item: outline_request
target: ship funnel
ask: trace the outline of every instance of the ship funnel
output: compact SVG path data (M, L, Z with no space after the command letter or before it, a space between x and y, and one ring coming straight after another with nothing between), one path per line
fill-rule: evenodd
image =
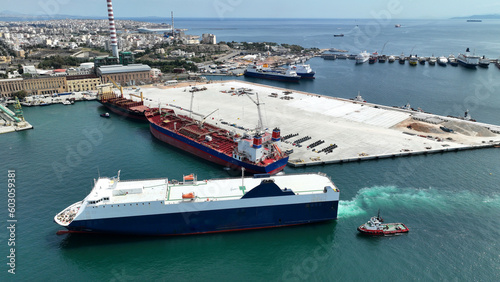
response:
M280 141L280 129L278 128L274 128L272 134L272 140L273 142L277 142Z
M112 4L112 0L107 0L108 14L109 23L110 39L110 44L112 51L112 53L113 57L117 58L119 57L118 50L117 41L116 30L114 21L114 17Z
M262 147L262 136L261 136L257 134L257 135L254 136L253 141L253 148L256 148L257 149Z

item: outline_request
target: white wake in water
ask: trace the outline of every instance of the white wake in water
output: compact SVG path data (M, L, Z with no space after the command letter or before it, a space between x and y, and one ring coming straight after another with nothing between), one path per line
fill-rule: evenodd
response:
M362 215L367 215L371 216L379 209L385 209L412 210L414 211L422 209L443 212L448 212L454 209L463 209L465 208L471 212L479 212L493 209L500 210L500 194L490 195L482 195L469 190L452 191L435 188L400 188L393 186L377 186L369 188L362 188L352 200L340 200L339 205L338 218L344 218Z

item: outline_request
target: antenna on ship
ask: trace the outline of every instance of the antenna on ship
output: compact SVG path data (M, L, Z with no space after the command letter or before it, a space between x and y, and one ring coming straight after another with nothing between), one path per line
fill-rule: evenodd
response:
M263 131L263 127L262 116L260 107L261 103L260 104L258 93L256 93L257 99L257 101L254 100L249 94L245 92L245 93L252 102L257 105L258 113L259 121L258 119L258 124L256 129L259 133Z
M245 167L241 167L242 175L242 185L240 186L244 187L244 175Z
M192 110L193 106L194 94L195 91L192 89L190 90L191 94L191 98L189 112L189 118L192 118Z

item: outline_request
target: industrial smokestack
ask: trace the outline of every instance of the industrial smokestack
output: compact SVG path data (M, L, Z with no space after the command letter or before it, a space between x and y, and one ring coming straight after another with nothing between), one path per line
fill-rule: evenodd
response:
M116 30L114 20L113 9L112 4L112 0L107 0L108 13L110 36L110 45L112 50L112 54L113 56L118 58L118 48L117 43Z
M174 24L174 20L173 11L171 11L171 22L172 20L171 27L172 31L172 35L175 39L175 33Z

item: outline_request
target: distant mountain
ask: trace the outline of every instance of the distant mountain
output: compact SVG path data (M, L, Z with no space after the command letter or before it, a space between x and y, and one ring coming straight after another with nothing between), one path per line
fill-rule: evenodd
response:
M67 15L59 14L54 15L40 14L36 14L30 15L12 11L6 10L2 10L4 11L0 11L0 21L24 21L41 20L64 19L100 19L106 17L84 16Z
M0 16L6 15L9 16L23 15L23 14L18 12L7 10L2 10L4 11L0 11Z
M450 19L500 19L500 14L487 14L483 15L474 15L463 17L454 17Z

